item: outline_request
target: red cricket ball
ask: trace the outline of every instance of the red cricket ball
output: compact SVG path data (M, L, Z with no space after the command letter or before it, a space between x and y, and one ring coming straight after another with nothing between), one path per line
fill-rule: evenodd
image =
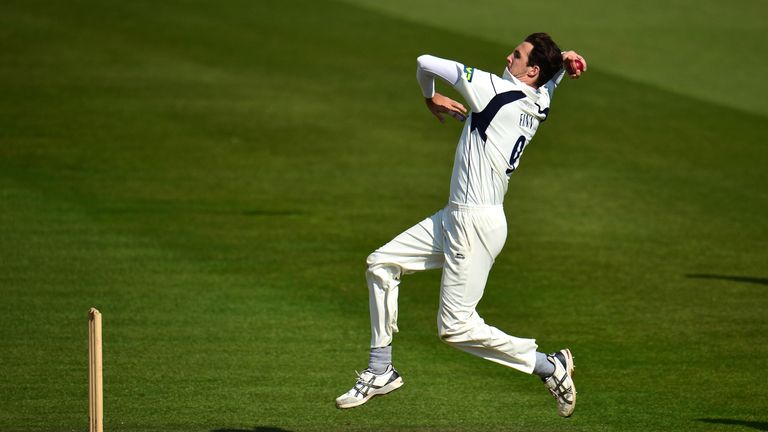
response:
M579 59L575 59L575 60L568 62L568 69L570 74L575 74L577 70L583 72L584 70L584 63Z

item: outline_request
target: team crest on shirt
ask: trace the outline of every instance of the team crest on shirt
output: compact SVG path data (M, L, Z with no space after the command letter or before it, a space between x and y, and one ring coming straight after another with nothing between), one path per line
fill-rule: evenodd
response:
M472 82L473 75L475 70L475 68L467 66L464 66L464 70L463 70L465 78L468 82Z

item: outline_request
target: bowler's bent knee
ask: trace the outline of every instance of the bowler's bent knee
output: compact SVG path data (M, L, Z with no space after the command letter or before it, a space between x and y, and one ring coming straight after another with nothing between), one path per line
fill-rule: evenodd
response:
M465 322L464 323L455 321L448 323L444 322L438 318L438 337L444 342L450 345L467 341L472 339L469 335L474 327L472 324Z
M396 263L391 262L383 255L377 252L373 252L367 257L366 262L367 266L366 273L366 278L377 280L382 282L386 285L391 285L386 281L399 281L402 273L402 268Z

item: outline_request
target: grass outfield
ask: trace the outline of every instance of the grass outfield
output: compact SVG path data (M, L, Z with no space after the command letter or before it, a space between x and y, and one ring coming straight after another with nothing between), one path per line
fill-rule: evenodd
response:
M94 305L104 313L105 429L133 431L532 431L767 430L763 369L768 365L768 159L766 118L674 94L591 67L584 80L564 83L554 96L552 112L512 178L506 204L510 235L492 271L480 312L488 322L519 336L535 337L545 352L570 346L577 361L578 409L571 420L557 418L553 401L537 380L449 348L435 337L439 271L408 276L402 284L395 361L407 385L356 410L336 411L332 400L354 383L353 370L366 366L369 335L364 266L366 254L445 204L455 145L461 124L438 124L424 108L415 79L415 56L429 52L498 72L510 48L338 3L225 1L112 2L4 0L0 5L0 408L1 432L85 430L87 423L87 309Z
M351 4L359 5L419 23L423 23L456 32L450 40L463 35L508 45L520 39L520 35L549 28L563 49L577 48L589 56L589 66L678 94L691 96L712 103L768 116L768 84L763 80L753 78L768 75L768 63L758 54L768 43L768 12L764 0L733 0L727 3L715 0L645 0L641 2L630 0L550 0L546 2L511 2L507 0L484 0L477 4L463 0L387 0L346 0ZM723 65L729 65L726 73Z

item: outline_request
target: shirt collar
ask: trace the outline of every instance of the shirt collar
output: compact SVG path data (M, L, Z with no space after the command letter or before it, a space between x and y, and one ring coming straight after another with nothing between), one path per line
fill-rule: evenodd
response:
M502 77L504 79L512 82L516 85L529 97L535 100L539 98L541 94L540 89L536 89L524 83L515 77L509 72L508 68L505 67Z

